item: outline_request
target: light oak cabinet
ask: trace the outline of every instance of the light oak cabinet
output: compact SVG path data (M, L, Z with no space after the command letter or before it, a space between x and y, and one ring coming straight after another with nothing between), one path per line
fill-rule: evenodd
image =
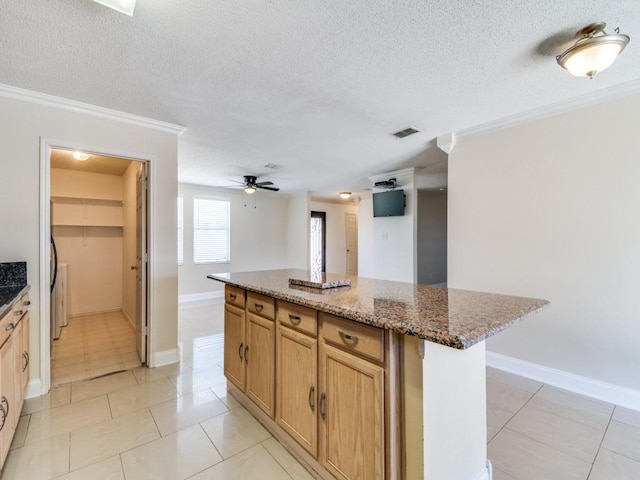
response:
M24 295L0 320L0 457L0 467L3 466L12 441L22 408L25 393L29 378L29 353L29 340L28 336L29 328L28 296Z
M295 456L325 479L334 478L341 480L394 480L402 478L401 438L402 410L400 402L400 342L397 334L301 306L227 285L225 295L225 374L230 383L229 387L238 398Z
M280 324L278 328L276 351L277 351L277 374L276 421L287 433L315 458L317 458L317 443L318 433L317 410L318 385L317 368L317 339Z
M270 417L274 419L275 411L275 345L274 300L267 297L258 299L254 294L247 294L245 303L245 291L240 289L227 287L225 294L227 301L225 308L225 350L224 355L225 361L224 370L226 378L243 392ZM238 305L246 306L243 311Z

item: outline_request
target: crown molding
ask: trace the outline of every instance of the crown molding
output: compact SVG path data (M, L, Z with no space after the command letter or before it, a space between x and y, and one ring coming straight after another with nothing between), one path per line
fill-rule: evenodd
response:
M174 134L178 136L186 130L186 127L181 126L115 110L110 109L51 95L6 85L0 83L0 97L9 98L61 109L93 116L110 120L114 120L133 125L152 129Z
M506 117L479 125L457 131L452 133L457 141L464 137L469 137L491 132L510 127L530 121L544 118L556 115L562 113L583 108L628 95L640 93L640 80L635 80L586 94L570 99Z

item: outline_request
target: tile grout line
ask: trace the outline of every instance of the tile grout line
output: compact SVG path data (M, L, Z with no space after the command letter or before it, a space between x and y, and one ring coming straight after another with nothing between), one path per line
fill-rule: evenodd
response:
M586 480L588 480L591 475L596 460L599 454L602 447L603 442L612 420L615 412L616 407L615 405L611 412L606 428L605 428L601 439L595 456L591 464L588 475L587 474Z
M507 427L509 423L530 401L544 386L544 382L536 391L532 393L528 400L515 412L511 416L508 421L504 423L504 424L493 436L488 442L487 440L487 445L503 430ZM498 408L502 408L496 405L494 405ZM487 399L487 403L491 403L488 401ZM526 391L525 391L527 393L531 393ZM502 409L505 410L507 409Z

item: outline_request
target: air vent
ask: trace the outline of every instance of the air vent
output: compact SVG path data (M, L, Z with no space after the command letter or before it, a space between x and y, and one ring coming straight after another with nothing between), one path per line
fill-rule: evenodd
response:
M404 138L410 135L420 132L421 131L417 129L412 127L409 127L405 129L392 134L392 135L397 137L398 138Z
M274 170L282 168L282 165L272 163L268 163L264 165L264 168L272 169Z

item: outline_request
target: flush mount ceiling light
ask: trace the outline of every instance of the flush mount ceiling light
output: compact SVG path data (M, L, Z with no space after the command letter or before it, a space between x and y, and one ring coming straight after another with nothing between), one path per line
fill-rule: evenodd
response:
M345 192L339 192L340 197L343 199L347 199L351 197L352 192L348 192L344 191Z
M575 35L579 37L574 45L556 57L558 64L569 71L573 76L586 76L591 78L596 74L602 72L611 65L630 41L630 37L619 33L619 28L615 29L616 34L607 34L604 30L606 22L589 24Z
M91 156L81 151L74 151L72 155L76 160L83 161L85 161Z
M94 0L94 2L98 3L130 16L133 16L136 0Z

